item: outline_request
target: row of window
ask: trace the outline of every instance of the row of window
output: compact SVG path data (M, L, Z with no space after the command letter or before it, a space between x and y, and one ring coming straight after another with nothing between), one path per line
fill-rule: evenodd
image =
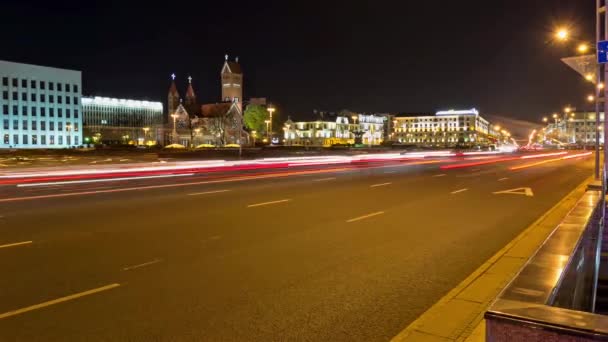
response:
M11 144L16 145L22 144L29 145L27 144L36 145L47 145L47 135L31 135L31 142L27 134L23 134L20 141L18 134L12 134L12 143L9 134L3 134L3 142L6 146ZM55 135L48 135L48 145L55 145ZM57 145L63 145L64 137L63 135L57 135ZM65 136L67 145L71 145L71 140L72 136ZM74 135L74 145L79 145L79 137Z
M41 94L31 93L30 96L29 101L40 102L45 103L47 99L46 94ZM77 105L79 101L77 96L69 97L71 96L65 96L65 104L72 104ZM9 100L9 91L2 91L2 100ZM19 98L19 92L12 92L12 100L17 101ZM63 104L64 96L57 95L56 98L58 104ZM28 101L27 93L23 92L21 94L21 101ZM48 97L49 103L55 103L55 95L49 95Z
M46 117L48 109L48 113L49 117L55 117L55 112L57 112L57 116L62 119L64 112L64 108L50 108L42 107L38 108L33 106L28 108L28 106L21 106L21 115L26 117L29 113L32 116L37 116L39 112L41 117ZM12 109L12 115L19 115L19 106L13 104ZM9 115L9 105L3 105L2 112L5 115ZM72 113L72 109L65 109L66 118L71 118ZM73 109L74 118L79 118L79 109Z
M48 83L48 90L55 90L55 87L59 91L63 91L64 88L66 92L70 92L79 93L79 86L75 84L71 85L67 83L64 84L59 82L50 82L31 80L21 79L21 88L27 89L29 83L29 88L33 89L37 89L38 87L44 91L47 87ZM19 78L12 78L11 81L12 87L17 88L19 85ZM2 86L9 86L9 77L2 77Z
M31 130L38 130L38 128L42 131L46 131L47 125L47 121L40 121L40 126L38 127L38 121L31 121L31 126L30 124ZM67 131L79 131L79 123L77 122L71 123L66 121L65 127ZM19 130L19 120L12 120L12 130ZM10 130L9 120L4 118L3 123L3 130ZM21 130L28 130L28 124L28 120L22 120ZM48 122L50 131L55 131L55 122L51 121L52 122ZM57 122L57 131L63 131L63 122Z

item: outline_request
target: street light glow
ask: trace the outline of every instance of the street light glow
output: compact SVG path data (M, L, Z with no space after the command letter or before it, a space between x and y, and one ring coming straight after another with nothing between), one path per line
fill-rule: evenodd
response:
M548 122L548 118L547 117L543 117L542 121L544 122Z
M568 106L564 108L565 113L570 113L572 109L570 109L572 108Z
M585 79L588 81L593 81L594 77L593 74L589 73L585 75Z
M599 88L597 89L604 89L604 83L602 82L600 83L599 83L597 87Z
M596 98L592 95L589 95L587 98L587 99L589 102L593 102L595 99Z
M585 43L583 43L578 45L577 50L580 53L585 53L589 51L589 45Z
M569 36L569 31L565 28L561 28L556 31L555 36L558 40L563 41L567 40Z

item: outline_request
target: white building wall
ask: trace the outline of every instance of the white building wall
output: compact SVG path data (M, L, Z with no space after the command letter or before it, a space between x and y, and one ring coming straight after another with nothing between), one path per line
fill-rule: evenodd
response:
M82 111L81 100L82 84L80 71L70 70L4 61L0 61L0 148L65 148L82 145Z

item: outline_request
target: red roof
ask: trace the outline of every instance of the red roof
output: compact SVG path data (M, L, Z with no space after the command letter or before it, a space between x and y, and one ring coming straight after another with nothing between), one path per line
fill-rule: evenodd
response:
M194 98L195 96L195 94L191 83L189 83L188 86L186 94L187 99L188 98Z
M174 81L172 81L169 91L170 94L173 94L179 96L179 95L176 85Z
M203 104L201 107L201 112L204 118L205 117L216 117L225 115L230 109L233 103L229 102L221 102L223 103L207 104Z

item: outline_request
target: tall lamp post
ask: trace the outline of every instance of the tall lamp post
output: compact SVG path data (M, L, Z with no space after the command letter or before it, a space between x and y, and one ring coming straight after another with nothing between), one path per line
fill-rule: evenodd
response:
M270 125L271 121L269 120L265 120L266 126L266 128L267 140L270 141Z
M148 127L144 127L143 129L144 133L144 137L143 142L145 146L145 142L146 140L147 134L150 128Z
M176 143L177 134L176 127L176 120L178 116L176 113L174 113L170 115L173 119L173 126L172 139L172 143Z
M269 105L267 109L267 110L269 113L269 137L268 135L269 142L271 142L272 134L273 115L273 113L277 110L271 105Z

